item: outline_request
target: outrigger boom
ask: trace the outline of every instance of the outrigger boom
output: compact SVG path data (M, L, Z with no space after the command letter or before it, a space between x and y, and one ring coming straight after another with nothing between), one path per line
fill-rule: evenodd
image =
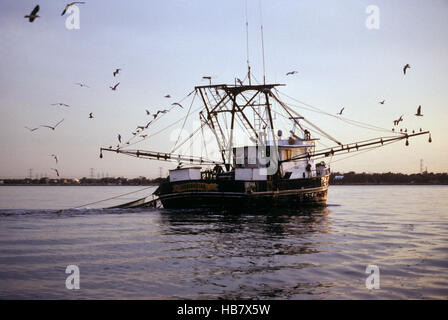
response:
M337 153L355 151L364 151L368 147L376 145L382 145L391 143L406 139L406 145L408 145L408 139L417 136L429 134L429 142L432 142L430 130L412 134L404 134L400 136L388 137L383 137L342 145L332 148L328 148L305 154L278 161L281 163L310 158L318 159L333 156ZM102 152L105 151L114 152L145 159L150 159L162 161L175 162L184 161L191 164L208 165L224 164L224 161L217 161L195 156L189 156L177 154L142 150L125 150L105 148L100 148L100 156L102 159Z
M329 157L341 152L350 152L351 150L360 151L366 150L366 147L377 145L382 145L391 143L406 139L406 145L408 145L408 138L426 134L429 134L429 142L432 142L431 134L430 131L421 132L412 134L403 134L402 136L386 137L382 137L359 142L350 143L345 145L341 145L334 148L328 148L309 153L302 155L297 156L281 161L279 163L309 158L313 158L316 159Z
M188 156L177 154L168 153L151 151L141 150L120 150L119 148L115 149L104 148L100 148L100 158L102 158L102 151L108 151L117 153L121 153L127 155L145 159L150 159L162 161L166 161L177 162L184 161L193 164L213 165L214 164L224 164L223 162L210 160L211 159L206 159L201 157L193 156Z

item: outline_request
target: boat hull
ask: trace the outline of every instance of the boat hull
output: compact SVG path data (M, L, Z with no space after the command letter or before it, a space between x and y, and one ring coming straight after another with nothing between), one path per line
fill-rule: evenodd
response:
M159 196L164 208L170 209L187 208L185 209L196 208L216 208L220 209L239 208L258 208L281 207L288 207L288 208L313 205L318 206L322 206L326 204L327 193L328 187L319 187L319 188L288 190L276 191L256 192L248 194L243 193L221 192L201 192L203 191L174 193L161 195Z

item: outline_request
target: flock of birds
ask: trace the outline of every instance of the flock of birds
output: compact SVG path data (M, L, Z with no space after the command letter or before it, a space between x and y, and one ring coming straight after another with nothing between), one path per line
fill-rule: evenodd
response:
M132 137L125 144L129 145L132 138L138 136L145 139L149 136L146 134L142 134L144 130L148 128L159 116L160 114L164 114L171 110L165 109L158 110L152 114L148 109L145 109L146 115L148 116L152 115L153 119L148 122L144 125L137 126L136 130L132 132ZM31 23L36 19L40 17L38 13L41 7L37 4L32 11L24 17ZM79 1L67 3L60 15L64 16L70 7L76 4L85 4L85 2ZM63 119L53 125L41 125L40 127L48 128L53 131L65 120ZM51 104L52 106L56 106L69 108L70 105L60 102ZM403 114L397 119L393 121L394 127L399 125L399 123L403 121ZM415 116L419 117L423 116L421 104L419 105ZM117 150L120 149L122 142L122 137L120 133L117 136L118 141ZM122 69L117 67L112 73L114 77L117 77ZM113 91L117 91L120 81L115 84L108 87ZM89 88L91 87L81 82L74 83L82 88ZM406 75L407 70L412 67L407 63L403 68L404 75ZM298 74L298 71L294 70L286 73L286 76ZM39 127L32 128L28 127L24 127L31 132L33 132L39 129ZM51 156L58 165L58 156L52 153ZM58 177L60 176L59 170L55 168L50 168L55 172ZM171 105L183 108L182 104L176 102ZM211 81L212 76L204 76L202 79ZM343 106L337 114L337 115L341 115L345 109ZM90 112L88 118L90 119L94 119L93 112ZM237 78L236 80L241 86L244 82ZM163 97L170 99L172 95L168 94ZM384 105L386 101L383 100L378 103ZM396 131L393 127L391 131ZM403 133L403 128L399 130ZM408 132L406 128L404 132ZM112 145L108 148L112 149Z
M145 111L147 116L152 116L152 120L141 126L137 126L136 130L132 132L132 137L136 137L138 134L141 138L145 139L149 136L146 134L142 134L144 130L148 128L161 114L164 114L171 110L167 109L162 109L152 113L147 109ZM47 128L55 132L56 128L65 120L64 118L53 125L41 125L37 127L29 127L25 126L25 128L31 132L34 132L40 128ZM37 18L41 18L38 14L40 7L39 5L36 5L32 11L24 17L31 23ZM64 16L70 7L76 4L85 4L85 2L78 1L74 2L71 2L65 5L61 14L61 16ZM71 106L63 102L57 102L50 105L58 107L70 108ZM113 77L115 78L119 75L122 70L121 68L116 68L112 73ZM108 87L113 91L117 91L120 84L120 82L118 82ZM91 87L82 82L78 82L73 84L83 88L89 88ZM59 157L55 154L49 155L54 159L57 166L59 162ZM119 143L116 148L119 149L122 142L122 137L119 133L117 137ZM51 168L51 170L55 172L56 176L60 177L60 171L56 168ZM176 102L171 104L173 107L177 106L178 107L183 108L182 104ZM88 119L95 119L93 112L89 112ZM163 97L167 98L172 98L170 94L167 94ZM129 145L132 138L129 140L125 144Z
M394 126L398 126L400 122L404 121L403 120L403 116L405 115L401 115L398 119L392 121ZM420 117L424 116L423 115L422 112L422 108L421 105L419 105L416 112L415 116ZM403 68L403 74L406 75L406 71L412 67L408 64L406 64ZM338 115L342 115L343 112L345 108L343 106L337 114ZM379 104L384 105L386 101L386 100L382 99L384 100L378 102ZM392 128L392 131L395 131L395 128ZM400 132L403 132L403 129L400 129ZM407 132L407 129L405 129L405 132ZM421 128L420 131L422 131Z
M398 126L401 121L403 121L403 116L405 115L401 115L398 119L392 121L394 126ZM423 115L422 113L422 109L421 105L419 105L416 112L415 116L420 117L424 116ZM403 74L406 75L407 70L411 68L410 64L405 64L403 68ZM290 71L286 73L286 76L297 74L299 72L294 70L295 71ZM342 107L338 113L335 114L338 115L342 115L342 114L346 107ZM386 101L386 100L382 99L384 100L378 102L379 104L384 105ZM241 80L238 79L236 80L242 84ZM392 128L392 131L395 131L395 128ZM403 129L400 129L401 132L403 132ZM407 132L407 129L405 129L405 132ZM421 128L420 131L422 131Z

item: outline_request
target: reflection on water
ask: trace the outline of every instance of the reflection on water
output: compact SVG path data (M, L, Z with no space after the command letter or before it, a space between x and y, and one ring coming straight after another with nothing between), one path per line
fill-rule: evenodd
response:
M328 208L312 207L295 210L271 210L267 212L210 212L202 210L124 209L105 210L99 209L66 210L58 214L54 208L60 208L63 201L59 199L59 205L43 210L51 198L45 198L45 189L14 189L26 194L0 195L0 199L12 199L5 209L0 209L0 298L92 299L105 298L130 299L322 299L337 298L371 299L448 298L448 187L408 186L374 187L341 187L331 187ZM81 275L81 289L76 292L65 289L65 267L71 264L79 265ZM366 290L366 268L370 264L378 265L381 273L381 290ZM57 189L58 194L77 202L94 189ZM118 189L95 189L105 198L122 192ZM19 209L23 203L34 204L36 209Z
M179 211L164 210L161 220L164 225L164 234L169 235L181 235L186 243L200 237L201 249L196 258L209 268L202 268L194 277L193 284L201 289L200 293L202 298L247 299L254 298L285 298L331 287L331 282L322 283L299 275L302 269L313 268L313 264L306 262L306 259L299 259L302 255L318 253L320 249L319 243L312 240L315 235L329 232L329 209L322 208L307 208L299 210L277 210L266 213L229 212ZM297 282L300 277L303 282Z

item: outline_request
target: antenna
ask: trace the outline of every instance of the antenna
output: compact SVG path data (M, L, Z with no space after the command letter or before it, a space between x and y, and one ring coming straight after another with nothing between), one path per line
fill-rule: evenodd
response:
M263 84L266 84L266 80L265 65L264 47L264 43L263 28L262 10L261 0L259 1L260 11L260 16L261 32L262 50L263 71Z
M250 70L249 53L249 41L248 24L248 15L247 0L245 2L246 26L246 45L247 57L248 75L249 85L251 85L251 74Z

